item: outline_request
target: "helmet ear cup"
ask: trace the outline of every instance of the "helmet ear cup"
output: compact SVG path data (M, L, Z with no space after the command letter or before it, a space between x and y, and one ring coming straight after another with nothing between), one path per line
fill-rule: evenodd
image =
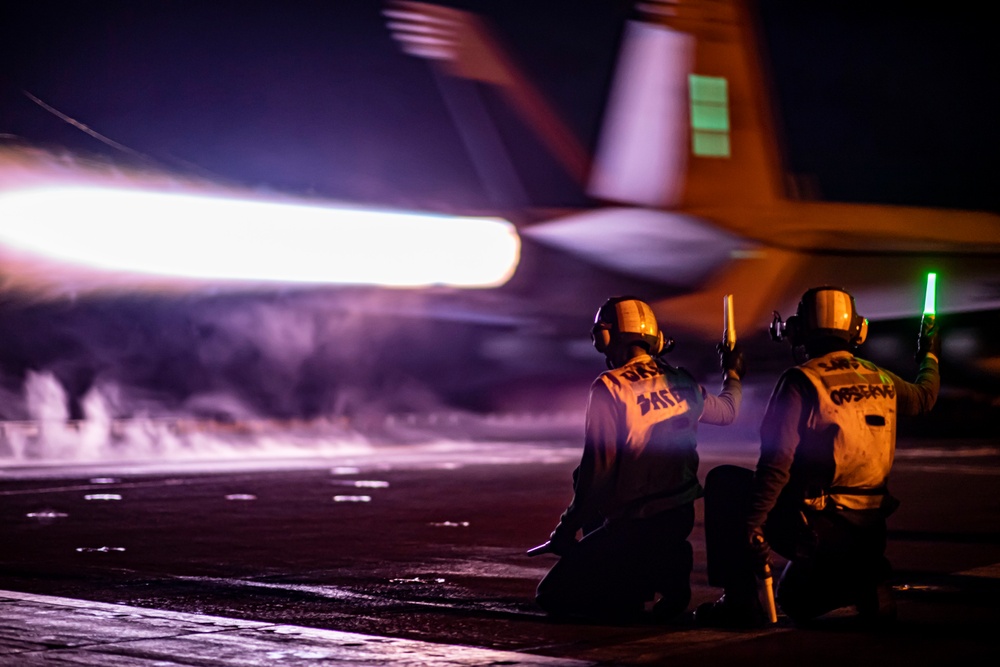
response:
M867 337L868 331L868 319L858 315L855 333L851 342L855 345L860 345L864 343Z
M780 342L784 339L785 329L785 323L782 319L778 311L773 311L772 317L772 321L769 327L769 333L770 337L773 342Z
M793 315L788 317L784 324L783 333L782 337L789 339L792 345L797 345L802 341L804 332L801 315Z
M663 351L664 353L665 342L662 330L657 330L657 340L653 347L654 349L650 349L650 354L655 357L660 355Z
M604 323L597 323L592 330L592 336L595 349L602 354L606 353L611 343L611 335L608 325Z

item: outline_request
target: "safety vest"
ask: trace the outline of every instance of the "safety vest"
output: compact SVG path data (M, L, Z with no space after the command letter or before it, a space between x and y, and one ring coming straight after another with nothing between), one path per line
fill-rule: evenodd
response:
M830 485L818 495L805 499L805 504L814 509L878 509L887 495L887 481L894 457L897 415L896 410L896 390L889 376L871 362L858 359L848 352L835 352L809 361L798 367L815 387L818 395L818 408L809 416L808 427L812 433L833 435L834 474Z
M702 489L698 480L697 425L704 408L704 399L700 386L687 371L657 362L649 356L640 356L620 368L605 372L600 378L619 404L622 416L618 425L618 462L614 497L618 506L603 508L607 516L648 516L694 500L701 495Z

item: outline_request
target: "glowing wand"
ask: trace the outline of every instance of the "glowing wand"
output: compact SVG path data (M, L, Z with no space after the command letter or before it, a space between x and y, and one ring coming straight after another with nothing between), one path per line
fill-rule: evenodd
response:
M933 323L936 313L936 273L928 273L927 278L923 315L924 318L930 318Z
M761 579L760 586L763 592L763 598L762 602L769 621L772 624L777 623L777 610L774 592L773 581L770 566L766 565Z
M736 341L736 336L734 316L734 303L732 294L726 294L724 297L724 310L723 314L724 324L724 330L723 335L724 339L724 343L730 350L734 349Z
M541 554L552 553L551 545L551 541L547 541L539 545L528 550L527 549L526 555L530 557L536 556Z
M922 359L923 355L929 351L928 347L932 348L932 334L936 333L935 327L936 309L936 273L931 272L927 276L927 280L923 313L921 318L918 344L917 357L918 361Z

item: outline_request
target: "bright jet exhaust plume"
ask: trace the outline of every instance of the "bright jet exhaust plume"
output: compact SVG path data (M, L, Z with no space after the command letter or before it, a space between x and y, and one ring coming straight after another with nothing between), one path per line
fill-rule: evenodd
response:
M179 189L147 189L64 179L51 182L41 178L29 183L0 190L0 249L8 281L17 281L17 268L45 264L45 273L63 270L86 277L89 269L99 274L174 277L202 282L371 285L398 288L438 286L481 288L503 285L513 274L519 261L520 240L512 224L498 218L461 217L348 207L311 201L271 201L226 193L190 192ZM100 276L90 276L88 283L100 284Z

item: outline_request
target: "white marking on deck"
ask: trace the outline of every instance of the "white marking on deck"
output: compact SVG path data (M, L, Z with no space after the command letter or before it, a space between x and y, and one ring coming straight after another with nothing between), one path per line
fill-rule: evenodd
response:
M262 656L285 665L347 664L420 666L425 667L497 664L554 667L583 667L594 662L548 657L523 653L374 636L362 634L105 603L0 590L0 623L5 629L0 664L22 664L40 659L75 665L141 664L212 664L221 667L260 664Z

